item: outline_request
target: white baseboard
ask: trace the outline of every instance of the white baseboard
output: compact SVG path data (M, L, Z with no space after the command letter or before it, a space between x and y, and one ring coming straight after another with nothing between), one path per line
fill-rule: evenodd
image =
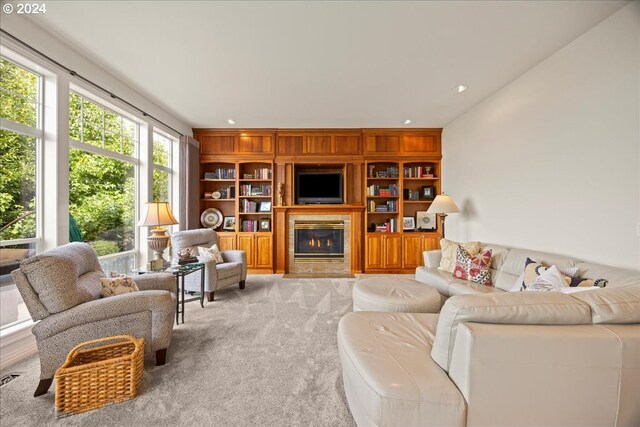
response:
M0 339L0 370L4 371L5 369L18 362L27 358L37 352L37 347L35 339L31 331L34 323L30 323L21 327L11 331L4 331Z

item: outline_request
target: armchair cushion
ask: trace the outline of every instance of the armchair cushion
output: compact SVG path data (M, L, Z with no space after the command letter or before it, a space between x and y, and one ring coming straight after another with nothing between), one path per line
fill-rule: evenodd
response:
M241 275L242 269L242 264L235 262L227 262L221 263L216 265L215 267L217 271L217 275L219 280L225 279L233 276L237 276Z
M35 291L47 311L52 314L61 312L94 299L93 295L84 288L78 285L77 269L72 259L59 256L53 256L45 253L28 259L23 262L20 268Z

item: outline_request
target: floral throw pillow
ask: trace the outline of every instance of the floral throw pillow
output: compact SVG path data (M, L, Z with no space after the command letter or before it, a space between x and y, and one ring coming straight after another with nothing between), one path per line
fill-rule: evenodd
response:
M219 264L225 262L221 254L217 244L214 244L211 248L198 247L199 255L202 261L207 261L205 260L213 259L216 264Z
M101 278L101 290L100 294L102 298L138 291L139 290L136 284L130 276L117 274L118 273L112 273L110 278Z
M466 249L461 246L458 246L456 254L456 265L453 274L453 276L459 279L466 280L483 285L492 286L490 274L490 269L492 252L491 248L475 255L471 255Z

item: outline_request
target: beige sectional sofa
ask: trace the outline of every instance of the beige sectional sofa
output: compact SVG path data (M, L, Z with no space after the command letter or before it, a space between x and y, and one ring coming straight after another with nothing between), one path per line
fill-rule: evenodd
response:
M338 340L345 390L350 409L358 426L640 426L640 280L637 273L579 261L568 257L491 245L495 255L492 264L492 275L497 287L486 289L456 280L435 268L439 263L438 252L424 253L427 266L417 269L416 276L449 297L440 314L359 312L349 313L341 319L338 330ZM502 292L516 282L527 257L561 266L578 266L583 277L603 277L609 280L607 288L569 294L550 292Z

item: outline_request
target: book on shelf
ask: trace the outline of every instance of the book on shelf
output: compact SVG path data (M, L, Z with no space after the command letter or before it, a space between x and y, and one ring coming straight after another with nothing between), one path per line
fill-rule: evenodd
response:
M240 231L245 232L250 232L259 231L259 221L257 220L242 220L241 222L241 226Z
M254 179L271 179L272 177L272 173L271 169L267 168L261 168L255 170L253 175Z
M394 200L390 200L383 203L378 204L373 200L369 200L367 204L367 208L368 212L393 212L393 213L397 212L398 202Z
M215 170L204 173L204 179L235 179L235 169L221 168L216 168Z
M254 201L243 199L240 203L240 212L247 213L251 213L258 212L258 203Z
M404 178L434 178L433 170L433 166L429 165L425 166L404 166L403 170L403 174Z
M385 223L376 224L375 231L378 232L398 232L398 220L393 218L389 218Z
M375 177L378 178L398 178L399 176L399 168L395 166L389 166L384 170L380 170L375 172Z
M272 187L270 184L254 185L250 184L240 185L240 196L271 196L272 191Z
M396 197L399 196L399 184L391 184L386 187L382 187L376 184L368 186L367 191L367 195L370 196Z

